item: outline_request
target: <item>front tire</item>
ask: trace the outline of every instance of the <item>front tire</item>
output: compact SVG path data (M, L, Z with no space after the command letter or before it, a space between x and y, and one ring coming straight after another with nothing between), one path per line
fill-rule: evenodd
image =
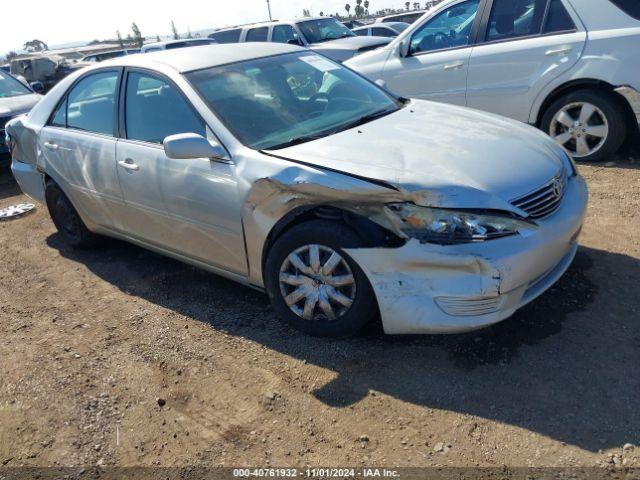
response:
M358 264L345 253L344 249L364 246L362 240L349 228L341 223L322 220L314 220L295 226L278 238L268 254L265 266L265 285L273 307L279 317L295 328L310 335L322 337L346 337L357 333L377 314L377 304L374 293L368 280Z
M576 160L584 162L597 162L608 158L618 151L626 138L627 130L621 102L613 93L597 90L579 90L563 96L551 104L545 112L541 122L541 128L568 151Z
M56 183L51 180L47 182L45 189L45 196L46 202L51 218L59 233L70 246L80 249L94 246L97 241L97 236L89 231L68 198Z

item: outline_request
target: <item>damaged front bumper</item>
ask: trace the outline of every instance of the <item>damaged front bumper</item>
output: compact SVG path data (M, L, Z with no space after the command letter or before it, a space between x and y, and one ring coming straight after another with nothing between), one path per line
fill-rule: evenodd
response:
M577 251L577 240L585 217L588 197L587 187L582 177L577 176L570 179L562 205L556 213L540 222L540 228L526 236L516 235L511 237L479 243L450 246L423 244L413 239L400 248L347 249L347 253L358 263L367 276L376 295L385 332L392 334L456 333L482 328L504 320L547 290L561 277L570 265Z

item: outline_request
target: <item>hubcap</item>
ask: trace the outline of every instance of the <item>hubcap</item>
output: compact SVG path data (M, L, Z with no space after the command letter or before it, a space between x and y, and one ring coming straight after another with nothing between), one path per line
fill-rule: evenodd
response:
M339 253L328 247L314 244L304 246L289 254L282 264L279 275L280 290L285 302L294 313L300 317L312 321L331 321L339 318L346 314L354 302L356 293L356 286L353 273L345 259Z
M550 136L563 146L576 158L586 157L595 153L603 146L607 139L609 132L609 127L607 119L602 110L592 104L585 102L576 102L565 106L554 116L550 126Z

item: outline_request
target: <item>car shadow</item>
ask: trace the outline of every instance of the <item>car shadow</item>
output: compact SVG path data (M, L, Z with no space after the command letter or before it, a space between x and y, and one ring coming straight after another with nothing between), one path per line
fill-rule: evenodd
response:
M5 164L3 161L2 155L0 155L0 200L14 196L20 195L22 193L11 172L9 164Z
M468 414L513 425L592 451L620 446L637 438L640 431L640 410L636 407L640 386L640 320L638 314L640 303L630 286L640 284L640 261L631 257L582 247L566 276L543 296L508 320L485 330L456 336L385 336L377 323L357 338L334 340L312 338L282 325L275 316L265 295L217 276L118 241L107 240L102 249L91 251L74 251L65 246L57 234L46 239L49 246L58 250L64 257L83 264L99 277L125 292L209 325L214 329L252 340L276 351L337 372L336 379L312 392L316 399L339 409L354 404L373 391L417 405Z

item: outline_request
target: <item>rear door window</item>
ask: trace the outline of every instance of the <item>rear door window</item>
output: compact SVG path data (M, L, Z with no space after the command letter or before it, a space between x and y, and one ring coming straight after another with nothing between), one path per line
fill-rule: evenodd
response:
M546 8L548 0L495 0L493 4L488 26L487 29L487 41L498 41L521 37L536 35L540 34Z
M227 30L213 33L210 37L211 38L222 44L225 43L238 43L240 39L241 29L236 29L232 30Z
M255 28L249 30L246 37L246 42L266 42L268 37L268 27L261 27Z
M66 119L67 127L107 135L114 135L114 125L116 98L116 93L119 75L118 71L110 71L89 75L78 82L67 95L67 106Z
M640 0L610 0L612 3L622 10L627 14L637 20L640 20Z
M551 0L547 17L543 31L543 33L551 33L560 32L573 31L577 28L574 23L561 0Z

